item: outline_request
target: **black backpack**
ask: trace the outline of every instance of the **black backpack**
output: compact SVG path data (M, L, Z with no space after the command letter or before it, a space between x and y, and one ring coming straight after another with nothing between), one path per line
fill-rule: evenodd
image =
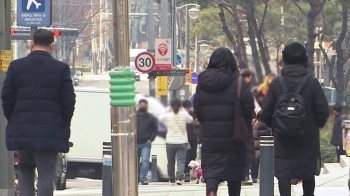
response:
M279 79L282 86L283 93L278 98L275 108L275 110L272 121L272 125L274 133L281 136L298 137L303 136L307 130L308 121L308 117L306 113L305 103L304 99L300 94L300 93L310 77L310 75L305 75L301 80L298 86L294 87L290 85L287 87L284 77L280 77Z

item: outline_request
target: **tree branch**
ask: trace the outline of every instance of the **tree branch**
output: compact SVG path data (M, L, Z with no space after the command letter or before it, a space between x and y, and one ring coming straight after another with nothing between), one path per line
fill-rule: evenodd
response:
M265 0L264 10L261 23L259 27L259 30L261 30L264 24L267 13L268 4L269 0Z
M307 13L303 10L302 9L299 5L295 0L293 0L293 4L296 5L296 6L303 15L307 17Z
M247 15L247 12L244 10L239 9L227 3L216 1L214 1L215 3L219 5L220 8L220 4L222 6L232 8L230 9L235 10L246 15Z

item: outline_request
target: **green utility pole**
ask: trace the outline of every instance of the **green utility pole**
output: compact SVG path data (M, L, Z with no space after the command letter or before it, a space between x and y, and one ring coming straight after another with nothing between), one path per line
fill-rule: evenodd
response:
M14 159L13 152L9 152L6 148L5 141L7 120L4 116L2 108L0 111L0 155L1 159L0 168L0 196L14 196L14 184ZM7 67L10 61L12 60L11 43L10 31L11 27L11 0L0 0L0 64L1 68L0 77L0 87L2 88L3 83L6 76Z

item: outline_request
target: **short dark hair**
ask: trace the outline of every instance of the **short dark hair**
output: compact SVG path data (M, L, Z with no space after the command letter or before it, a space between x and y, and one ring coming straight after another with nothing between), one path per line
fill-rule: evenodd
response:
M339 113L343 112L342 111L342 106L340 105L334 105L333 108L333 110Z
M33 38L34 44L37 45L46 47L53 43L54 41L54 36L53 32L52 32L48 30L43 29L39 29L34 33Z
M138 103L140 103L138 104L143 103L148 104L148 101L146 99L142 99L141 100L140 99Z
M253 75L253 72L248 69L243 69L240 71L240 75L244 78L249 77Z
M182 106L185 108L188 108L192 107L192 104L190 100L186 100L182 102Z

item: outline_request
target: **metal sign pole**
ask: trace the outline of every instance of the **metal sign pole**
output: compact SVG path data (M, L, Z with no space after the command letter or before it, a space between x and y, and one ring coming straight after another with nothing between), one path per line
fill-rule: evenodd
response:
M177 44L176 37L176 0L172 0L171 9L171 22L172 26L171 30L172 40L172 66L175 67L176 67L177 63L176 57L177 55L176 42ZM175 98L176 98L176 91L172 91L172 99Z
M169 8L168 3L169 5L168 0L161 0L160 9L161 18L160 22L161 26L161 30L160 34L162 38L167 38L169 37L168 24L168 12ZM167 95L163 96L164 95L160 96L161 103L166 106L168 103L168 97ZM164 77L161 79L168 79L168 77ZM158 79L161 78L160 76Z
M112 154L112 192L113 196L138 196L138 162L135 123L136 125L135 81L134 79L135 73L129 69L130 62L129 53L130 49L129 30L129 0L113 0L113 28L115 69L109 73L111 78L110 80L111 102L111 118L112 128L111 132Z
M1 159L0 168L0 196L12 196L14 193L14 157L13 152L8 152L5 144L6 136L6 129L7 121L3 113L3 109L0 109L0 155ZM2 52L9 52L11 49L10 35L11 21L11 0L0 0L0 60L1 70L0 75L0 79L1 87L6 76L6 72L8 63L8 59L2 59L6 55L2 56ZM4 60L6 60L6 65ZM0 102L1 105L1 99Z

